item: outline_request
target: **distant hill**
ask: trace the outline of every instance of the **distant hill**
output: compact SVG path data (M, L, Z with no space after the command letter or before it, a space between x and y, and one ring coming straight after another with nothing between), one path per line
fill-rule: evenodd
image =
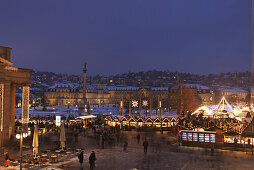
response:
M136 86L154 86L165 87L171 86L175 84L180 80L184 83L191 83L202 84L211 87L215 87L219 86L228 88L227 87L231 88L236 87L244 89L248 89L250 85L250 72L247 71L245 72L224 73L216 74L203 75L188 73L173 72L167 71L149 70L151 71L139 72L130 72L122 74L118 74L109 76L95 75L97 76L87 76L87 84L110 84ZM51 72L43 72L37 71L32 74L32 82L33 86L44 86L44 87L53 85L56 83L62 83L66 82L79 83L83 82L82 76L76 75L58 74Z

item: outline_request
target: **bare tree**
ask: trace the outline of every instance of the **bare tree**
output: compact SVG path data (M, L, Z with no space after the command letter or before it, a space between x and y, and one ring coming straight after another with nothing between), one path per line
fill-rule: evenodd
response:
M179 86L175 91L171 93L169 100L170 107L173 109L177 109L177 110L179 114L191 112L195 111L200 105L201 103L196 91L194 91L196 90L185 86Z

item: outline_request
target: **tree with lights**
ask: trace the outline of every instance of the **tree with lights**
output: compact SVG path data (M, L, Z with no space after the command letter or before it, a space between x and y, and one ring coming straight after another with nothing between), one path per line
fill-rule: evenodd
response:
M178 86L175 92L170 95L169 101L171 108L176 109L177 109L177 112L181 115L179 116L184 116L181 114L185 114L184 115L190 112L190 113L194 111L199 107L200 103L201 103L199 98L197 94L196 92L195 94L195 90L186 86L181 85L179 86Z

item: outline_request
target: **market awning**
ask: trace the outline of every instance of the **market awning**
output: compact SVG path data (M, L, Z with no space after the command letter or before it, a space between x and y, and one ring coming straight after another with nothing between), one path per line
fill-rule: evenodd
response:
M77 117L79 119L90 119L97 118L97 116L91 115L85 115Z
M225 135L232 136L236 136L240 135L240 134L234 131L229 131L222 133Z

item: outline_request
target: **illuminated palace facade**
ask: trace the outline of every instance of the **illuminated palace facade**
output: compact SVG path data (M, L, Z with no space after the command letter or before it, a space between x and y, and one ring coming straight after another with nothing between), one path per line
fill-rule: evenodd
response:
M169 92L167 87L151 87L147 88L126 86L104 85L86 85L86 89L84 94L83 86L81 84L65 83L58 83L53 86L48 88L44 95L46 104L50 106L82 106L86 101L90 105L118 104L119 105L122 103L123 106L128 106L129 102L135 101L146 104L145 102L150 103L151 107L156 104L160 101L166 104L168 98Z
M137 103L150 109L155 108L159 105L164 105L163 108L167 104L169 93L168 87L144 87L146 88L140 87L126 86L120 85L122 86L110 85L90 85L86 84L86 62L83 69L83 77L84 81L83 84L71 83L58 83L53 86L49 87L45 93L44 92L45 103L50 106L83 106L85 102L91 105L118 104L124 107L129 107L133 101L137 101Z
M161 112L161 109L169 109L169 97L173 90L166 87L139 87L119 85L90 85L86 84L86 75L87 67L86 69L86 62L83 69L83 77L84 81L83 84L67 83L58 83L48 88L44 94L45 102L48 106L84 106L84 103L88 103L90 105L100 105L113 104L118 105L122 108L127 108L129 111L131 107L137 107L138 111L145 108L151 112L153 109L157 109L157 111ZM202 99L201 102L203 105L210 104L214 104L214 93L209 88L204 86L200 87L195 86L190 88L198 90L198 96Z

